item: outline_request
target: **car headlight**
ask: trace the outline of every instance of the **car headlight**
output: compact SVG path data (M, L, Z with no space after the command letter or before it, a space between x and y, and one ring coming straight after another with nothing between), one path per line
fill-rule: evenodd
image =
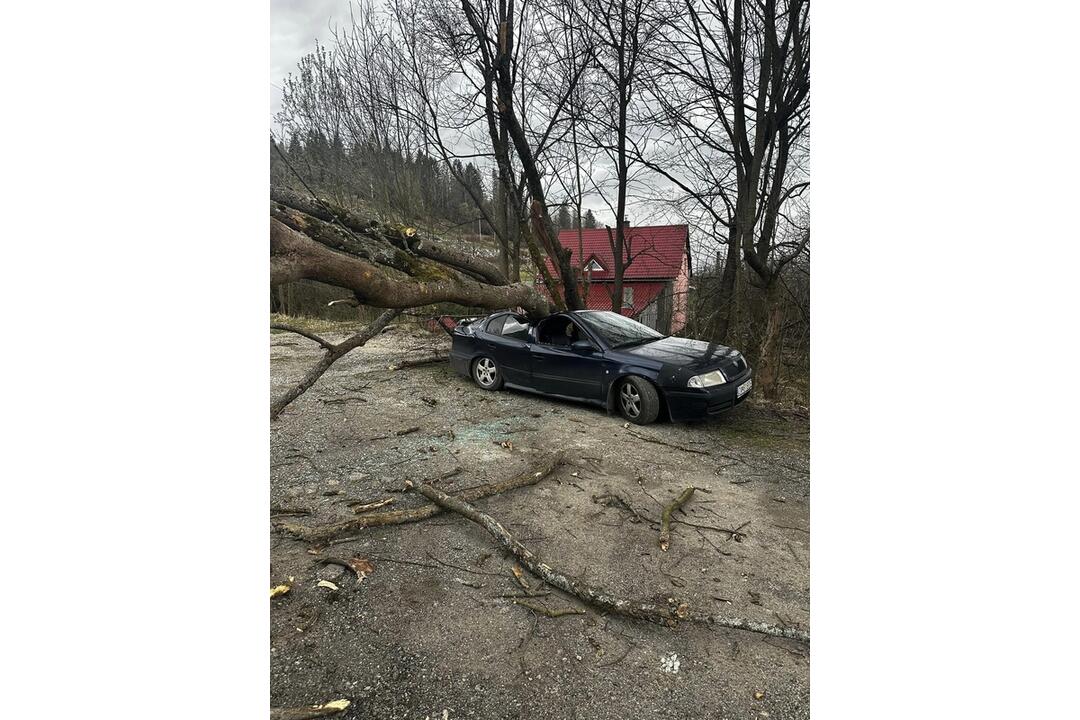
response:
M691 377L688 381L687 386L693 388L705 388L726 383L727 379L721 370L717 369L708 373Z

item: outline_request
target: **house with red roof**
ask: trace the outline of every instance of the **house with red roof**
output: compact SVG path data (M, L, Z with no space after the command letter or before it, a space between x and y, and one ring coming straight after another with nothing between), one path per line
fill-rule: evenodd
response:
M666 334L678 333L687 323L687 296L692 272L688 225L636 226L626 225L624 229L624 249L623 300L622 313ZM571 261L580 271L587 288L585 302L587 309L611 310L614 284L614 228L581 229L579 254L579 232L576 228L559 232L559 242L571 252ZM559 277L549 259L548 264L554 278Z

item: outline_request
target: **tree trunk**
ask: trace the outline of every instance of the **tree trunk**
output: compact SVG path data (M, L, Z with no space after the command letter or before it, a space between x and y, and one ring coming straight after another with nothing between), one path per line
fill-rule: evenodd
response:
M766 289L765 300L766 328L759 349L759 358L756 376L757 383L765 399L776 400L779 395L779 378L781 369L780 340L784 318L784 308L780 280L776 276Z
M741 260L741 250L737 233L734 228L729 229L724 265L720 280L720 286L718 296L718 310L715 317L713 333L713 339L718 342L728 344L735 324L739 300L738 291Z
M611 306L613 312L621 312L623 301L623 279L624 269L622 251L623 242L622 235L623 231L621 227L617 227L614 234L609 226L608 228L609 242L613 252L613 271L614 279L611 296Z
M351 290L366 304L384 308L411 308L442 302L454 302L468 307L501 308L520 306L533 317L543 317L550 312L550 302L532 287L523 283L508 285L488 285L460 275L449 267L425 266L426 274L416 278L359 257L333 250L271 217L271 286L302 279L311 279Z

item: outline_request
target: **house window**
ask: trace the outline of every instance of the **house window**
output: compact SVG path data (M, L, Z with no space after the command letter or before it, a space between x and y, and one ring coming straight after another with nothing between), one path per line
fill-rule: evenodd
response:
M633 306L633 287L623 287L623 305L628 306Z
M604 269L598 262L596 259L593 259L586 265L585 270L594 272L603 271Z

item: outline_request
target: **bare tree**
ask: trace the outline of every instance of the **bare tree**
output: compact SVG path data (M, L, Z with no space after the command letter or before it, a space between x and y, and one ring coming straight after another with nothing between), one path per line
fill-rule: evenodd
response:
M619 313L623 304L622 284L626 267L632 260L625 230L627 222L626 209L632 161L631 145L635 144L630 138L643 127L632 128L631 106L638 101L651 69L650 49L660 39L662 29L672 19L671 5L653 0L585 0L581 4L581 29L590 36L598 50L594 63L599 72L594 95L596 101L585 127L594 146L604 152L613 166L616 194L614 231L610 233L613 258L613 276L612 309ZM644 139L638 139L637 145L644 145Z
M751 272L749 278L764 294L763 315L756 323L761 330L758 348L758 381L766 397L776 394L779 369L779 331L783 321L780 281L782 269L806 249L810 230L792 221L792 208L809 185L803 165L809 128L809 32L807 0L684 0L685 22L671 28L660 61L664 69L653 81L651 93L672 136L666 140L671 151L664 161L649 160L639 147L634 152L644 163L678 187L688 199L726 230L726 249L716 335L723 340L730 332L737 312L742 260Z
M539 101L548 103L544 128L537 133L531 132L525 112L529 108L526 84L520 71L524 63L519 51L530 36L522 30L531 25L524 13L518 14L515 0L461 0L461 7L475 43L475 68L482 79L489 119L493 111L498 123L491 123L493 144L497 125L500 138L505 137L512 146L529 200L528 210L531 234L554 262L561 284L561 298L554 292L557 304L574 309L582 309L583 303L570 260L570 251L561 246L548 206L541 167L538 161L560 121L570 95L580 76L580 71L553 102L544 97ZM537 262L537 269L542 275L547 272L543 262ZM513 183L513 179L505 177L505 168L500 168L505 184Z

